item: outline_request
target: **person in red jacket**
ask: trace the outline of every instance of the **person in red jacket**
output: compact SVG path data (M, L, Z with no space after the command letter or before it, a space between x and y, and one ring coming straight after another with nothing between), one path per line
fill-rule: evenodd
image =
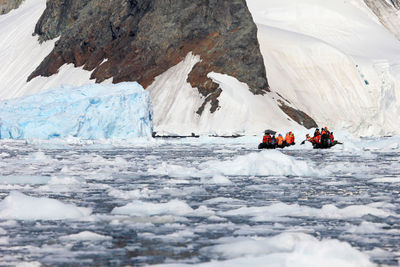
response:
M314 141L314 138L312 137L308 134L306 134L306 140L310 142L311 143L315 142Z
M268 133L266 133L263 137L263 143L265 143L270 144L272 139L271 140L271 135Z
M332 144L334 143L334 137L333 132L330 132L329 137L331 141L331 145Z
M322 143L321 142L321 134L317 134L314 138L314 142L318 144Z

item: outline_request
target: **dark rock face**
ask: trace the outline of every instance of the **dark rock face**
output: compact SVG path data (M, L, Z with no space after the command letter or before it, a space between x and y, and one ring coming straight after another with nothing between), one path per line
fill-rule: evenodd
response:
M17 8L21 5L24 0L0 0L0 15L6 14L12 10Z
M211 71L230 75L248 84L254 94L263 94L269 90L263 59L259 49L256 26L247 7L245 0L92 0L48 0L46 9L36 26L35 33L39 35L42 41L61 36L53 51L31 75L29 80L37 76L51 76L65 63L72 63L87 70L94 70L91 78L99 82L112 77L114 83L125 81L137 81L146 88L153 82L154 78L180 62L190 52L201 56L202 61L195 65L187 81L211 102L214 110L218 107L219 86L206 76Z
M288 116L299 124L304 126L305 128L309 129L314 128L318 128L318 126L316 122L308 115L302 111L298 110L287 105L282 101L278 100L280 104L279 106L283 112L285 112Z

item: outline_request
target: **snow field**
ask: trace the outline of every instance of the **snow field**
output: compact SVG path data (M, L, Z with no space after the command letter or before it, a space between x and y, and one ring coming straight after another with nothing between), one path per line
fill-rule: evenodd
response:
M380 24L379 20L365 4L362 0L346 1L339 2L332 0L323 1L307 0L300 3L292 0L274 1L248 0L247 3L257 25L260 45L267 71L267 75L272 91L278 93L295 106L315 119L320 126L326 124L335 129L349 131L358 135L367 136L394 134L399 133L399 127L391 118L398 117L400 93L398 68L399 60L400 42Z

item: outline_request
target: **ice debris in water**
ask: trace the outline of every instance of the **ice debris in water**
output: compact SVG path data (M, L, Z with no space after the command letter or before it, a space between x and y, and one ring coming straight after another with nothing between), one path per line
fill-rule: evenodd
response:
M89 240L94 241L111 240L112 238L113 237L101 235L93 232L88 231L84 231L79 233L60 237L61 240L68 241L74 241Z
M75 88L68 86L50 90L42 93L4 101L0 102L0 138L5 139L24 139L35 138L40 139L63 138L71 136L86 139L106 139L110 138L127 139L142 137L150 138L153 132L152 111L150 95L136 82L126 82L114 85L91 84Z
M324 240L320 241L310 235L302 233L291 233L287 232L268 238L255 237L231 238L221 238L220 244L203 249L206 252L219 255L230 260L222 261L216 261L204 264L200 264L200 266L267 266L281 266L294 266L298 267L305 266L330 266L334 267L339 266L343 267L376 266L369 261L369 257L365 254L351 247L348 243L335 240Z
M114 214L136 216L146 216L165 215L182 216L186 216L207 217L215 215L215 212L209 209L205 206L201 206L195 210L190 207L186 202L179 200L175 199L165 203L153 203L136 200L124 206L114 208L111 213Z
M164 162L154 169L149 169L149 174L162 175L167 175L173 177L190 177L213 178L206 183L230 183L227 178L222 178L225 176L270 176L275 175L290 176L319 176L323 171L314 169L305 161L298 160L291 156L286 155L278 151L261 151L238 156L230 160L221 161L219 160L211 160L200 164L197 168L180 166L166 163Z
M89 208L77 207L71 204L65 204L55 199L30 197L17 191L12 191L7 197L0 202L0 219L32 220L52 220L75 219L81 219L91 214L91 209Z

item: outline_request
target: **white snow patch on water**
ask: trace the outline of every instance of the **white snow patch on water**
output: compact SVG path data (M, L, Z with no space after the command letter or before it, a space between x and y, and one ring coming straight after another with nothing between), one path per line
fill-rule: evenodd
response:
M79 233L60 237L61 240L74 241L94 241L111 240L112 238L113 237L101 235L90 231L84 231Z
M358 251L347 243L336 240L324 240L320 241L309 235L301 233L285 233L269 238L226 238L221 240L222 244L213 246L207 249L210 252L231 259L222 263L222 265L213 264L212 266L241 266L265 266L266 262L270 266L294 266L298 267L303 266L330 266L334 267L341 266L341 267L350 266L358 267L363 266L375 266L369 260L368 256Z
M71 204L65 204L58 200L46 198L37 198L25 195L16 191L12 191L9 195L0 202L0 218L3 219L30 220L52 220L75 219L81 219L91 214L91 209L89 208L77 207Z
M112 197L124 199L129 200L129 199L133 199L148 198L153 192L150 190L146 188L145 188L141 190L139 189L126 191L113 188L112 188L108 190L108 194Z
M181 178L195 177L206 178L212 178L210 179L203 179L202 182L207 183L216 183L228 184L233 183L225 176L273 176L271 175L316 176L321 175L324 171L314 169L305 161L301 161L275 150L262 150L264 151L255 152L244 155L237 156L231 160L219 161L221 160L213 160L207 161L195 167L187 167L171 164L164 162L161 165L154 169L149 169L149 174L159 175L163 175Z
M232 181L228 178L225 176L218 174L217 174L210 178L211 179L203 178L202 181L203 183L208 184L223 184L227 185L232 184Z
M28 262L16 263L16 265L14 266L19 267L39 267L43 265L39 262L35 261L33 262Z
M369 182L378 183L400 183L400 177L386 177L384 178L375 178L369 181Z
M202 249L205 253L228 259L219 261L214 260L210 262L192 265L186 264L163 264L155 266L164 266L187 267L189 266L216 267L247 266L262 267L266 266L277 267L283 266L288 267L318 267L322 266L327 267L371 267L376 265L369 261L369 256L352 247L348 243L335 240L319 240L309 235L302 233L283 233L276 236L267 238L257 237L222 238L218 241L220 244Z
M145 202L137 200L130 203L124 206L114 208L111 213L114 214L144 217L144 216L165 215L184 216L207 217L215 215L213 211L209 209L205 206L201 206L197 209L191 208L186 202L179 200L175 199L170 201L166 203L157 203Z
M256 207L243 207L236 209L218 213L219 216L250 216L255 221L274 221L287 220L286 216L299 217L303 217L324 218L335 219L358 218L370 214L379 217L387 217L396 214L389 209L393 206L387 207L381 207L385 205L377 205L373 204L367 205L353 205L342 208L339 208L332 204L325 205L320 208L314 208L306 206L302 206L295 204L290 205L280 202L268 206Z
M10 176L0 176L0 184L32 184L30 185L39 184L47 184L51 179L51 177L47 176L16 176L12 175Z
M319 172L311 167L304 161L297 160L290 156L284 154L278 151L269 151L263 150L263 151L251 153L243 156L238 156L232 160L222 161L212 160L204 163L199 166L201 170L200 173L205 176L213 176L217 174L232 176L238 175L241 176L260 176L283 175L306 176L315 176L319 174Z

